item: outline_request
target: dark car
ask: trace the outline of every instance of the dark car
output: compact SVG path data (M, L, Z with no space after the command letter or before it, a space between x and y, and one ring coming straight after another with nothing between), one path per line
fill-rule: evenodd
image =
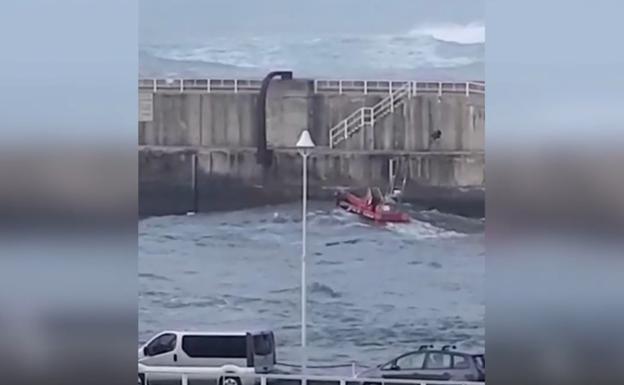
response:
M359 377L366 378L401 379L434 380L471 381L485 381L485 359L484 354L475 354L456 351L453 347L448 345L436 350L429 345L424 345L418 350L401 355L384 364L379 366L372 370L361 373ZM366 382L366 385L375 384Z

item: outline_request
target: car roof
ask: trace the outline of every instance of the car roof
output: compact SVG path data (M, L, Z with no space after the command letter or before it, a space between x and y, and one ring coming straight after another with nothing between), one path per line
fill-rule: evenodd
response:
M450 349L445 349L425 348L415 350L404 353L395 357L393 360L398 358L417 353L445 353L457 355L472 356L484 356L484 353L471 353Z
M446 353L465 356L470 356L474 357L479 356L485 357L483 353L475 354L459 351L453 350L447 350L431 348L421 348L421 349L410 351L394 357L394 358L382 364L378 365L379 368L390 363L396 360L405 356L417 353Z
M453 350L433 349L418 349L420 350L416 350L405 353L402 355L417 353L429 353L427 352L436 353L446 353L465 354L470 354L461 351Z

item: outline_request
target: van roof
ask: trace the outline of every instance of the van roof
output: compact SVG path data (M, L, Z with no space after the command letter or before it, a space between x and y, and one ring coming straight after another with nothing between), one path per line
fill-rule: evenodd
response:
M191 335L214 336L244 336L248 333L257 334L255 333L270 332L272 331L268 330L258 330L255 329L251 330L165 330L156 334L168 333L172 333L180 335Z

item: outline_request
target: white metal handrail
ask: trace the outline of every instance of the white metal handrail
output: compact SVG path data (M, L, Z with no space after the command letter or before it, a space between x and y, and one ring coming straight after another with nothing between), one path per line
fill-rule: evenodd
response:
M369 107L362 107L351 114L330 130L329 135L330 137L329 142L331 147L347 139L364 126L368 125L371 126L374 124L374 120L373 109Z
M229 369L198 367L187 368L147 366L141 366L141 371L147 375L157 373L171 375L179 375L181 380L181 385L188 385L189 377L192 376L204 375L208 378L234 377L238 377L242 379L252 379L259 380L260 385L267 385L269 380L282 380L299 381L303 384L311 382L334 382L341 385L354 382L359 384L368 383L374 383L383 385L388 384L415 385L484 385L484 382L468 381L415 380L409 379L372 378L352 376L335 376L315 375L293 374L258 374L239 371ZM149 382L149 375L147 379Z
M464 93L468 96L472 94L484 95L485 91L485 82L436 82L373 80L330 80L318 79L314 81L314 93L333 93L344 94L348 93L365 94L378 94L382 93L391 94L397 89L408 85L411 95L422 93L453 94ZM262 81L254 79L153 79L141 78L139 82L139 90L150 90L154 92L246 92L259 92Z
M405 98L410 96L410 84L405 84L399 88L394 92L376 104L373 108L373 115L376 120L394 111L394 109L404 102Z
M329 130L329 144L331 149L347 139L365 126L373 126L376 121L386 115L394 112L394 109L404 103L406 98L411 97L413 90L413 85L410 81L405 83L398 83L391 94L385 97L372 107L362 107L355 111Z

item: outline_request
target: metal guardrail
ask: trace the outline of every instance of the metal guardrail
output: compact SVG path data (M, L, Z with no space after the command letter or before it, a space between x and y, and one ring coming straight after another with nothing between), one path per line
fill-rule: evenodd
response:
M326 383L333 383L336 385L360 384L369 383L385 385L484 385L484 382L466 381L417 380L407 379L371 378L352 376L328 376L296 374L252 374L243 372L239 372L232 370L222 370L218 368L204 368L200 367L186 368L182 368L143 366L143 372L147 375L151 373L179 376L182 385L189 385L189 379L200 378L199 376L205 375L205 379L213 378L217 379L221 378L238 377L243 380L247 379L257 381L261 385L270 385L269 382L289 381L297 381L304 385L311 382L317 383L321 382ZM149 383L149 375L146 382Z
M367 107L362 107L345 118L335 126L329 130L329 138L330 148L332 148L339 143L348 139L352 135L361 129L365 125L373 126L374 124L373 108Z
M394 112L395 108L401 105L408 98L412 95L412 83L402 83L399 88L394 88L393 92L371 107L363 107L357 110L337 124L329 130L329 140L330 148L333 148L342 142L347 140L351 136L356 133L366 125L374 127L375 122L385 116Z
M189 91L218 92L259 92L262 81L258 80L230 79L139 79L139 90L150 90L154 92L165 91L165 92L172 91L184 92Z
M344 94L348 93L363 94L391 94L398 89L407 86L409 90L409 94L413 96L420 94L464 94L468 96L472 94L485 95L485 83L480 81L466 82L434 82L408 81L372 80L330 80L314 79L314 93L331 93ZM162 92L201 92L210 93L215 92L254 93L259 92L261 85L261 80L240 79L148 79L139 79L139 89L143 91Z

